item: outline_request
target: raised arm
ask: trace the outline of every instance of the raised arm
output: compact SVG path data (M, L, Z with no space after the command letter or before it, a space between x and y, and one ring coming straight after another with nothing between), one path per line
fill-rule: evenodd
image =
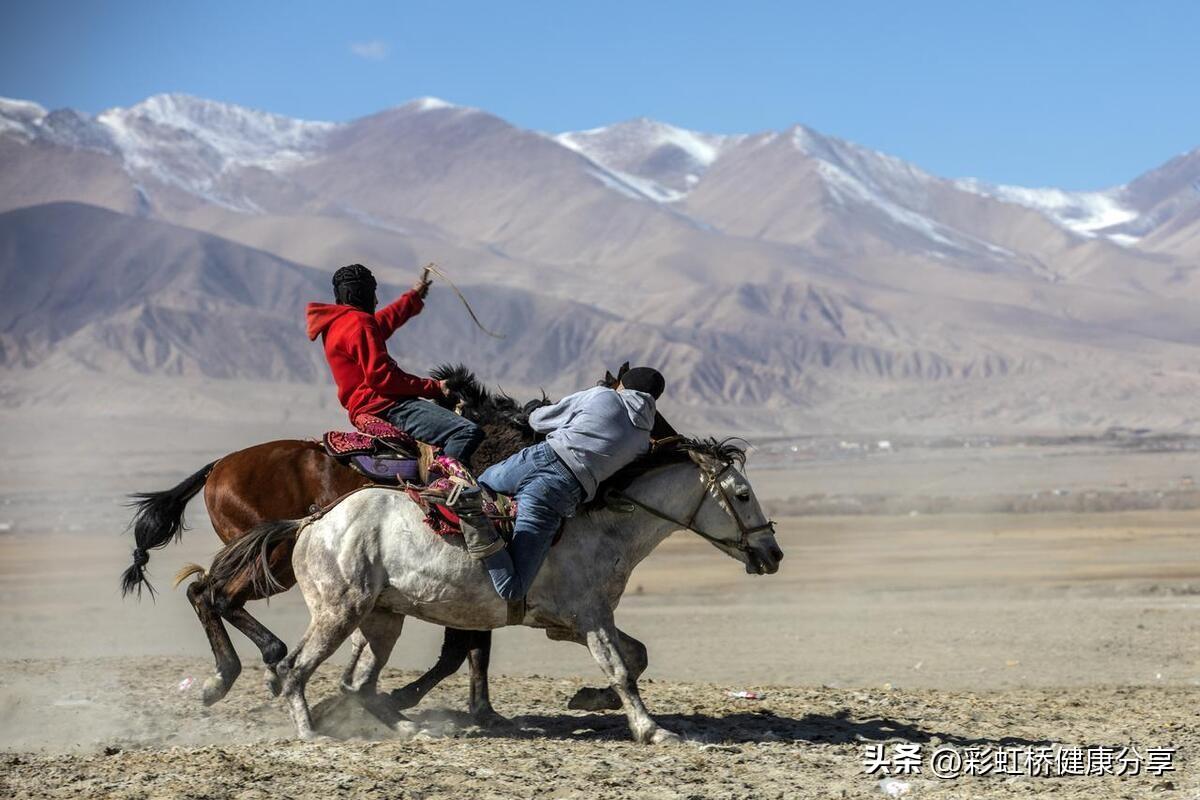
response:
M376 312L374 316L378 324L380 333L385 340L389 337L410 318L420 313L423 308L424 303L420 293L417 289L412 289L401 296L391 304Z

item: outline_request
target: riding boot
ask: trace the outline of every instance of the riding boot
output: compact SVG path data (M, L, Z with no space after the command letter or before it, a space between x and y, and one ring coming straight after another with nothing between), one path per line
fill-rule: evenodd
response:
M458 515L467 551L472 558L482 560L504 549L505 543L496 530L492 520L483 512L481 490L477 485L462 490L451 506L452 510Z

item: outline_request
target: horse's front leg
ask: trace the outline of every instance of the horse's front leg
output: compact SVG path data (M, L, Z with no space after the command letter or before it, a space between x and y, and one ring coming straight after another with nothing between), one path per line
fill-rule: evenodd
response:
M492 630L459 632L467 635L469 648L468 657L470 668L470 713L475 723L485 728L499 727L511 725L510 721L495 711L490 701L488 672L490 663L490 654L492 639Z
M466 635L472 632L450 628L445 628L442 648L435 664L421 676L403 687L392 691L391 696L400 709L411 708L419 703L427 693L460 668L467 657L470 647Z
M621 698L612 687L582 687L572 697L568 703L568 709L575 710L597 711L604 710L619 710L622 706ZM636 684L648 665L648 653L644 644L622 631L618 630L619 646L632 680Z
M460 668L465 660L470 660L470 694L469 709L472 719L482 727L495 727L510 724L508 720L497 713L491 705L488 690L488 668L490 659L491 631L482 631L446 628L440 656L434 666L416 680L399 689L392 691L391 696L400 709L406 709L417 705L429 691Z
M587 646L607 677L625 709L634 738L640 743L661 743L682 741L678 735L658 725L649 714L640 696L636 683L636 676L627 662L621 646L622 633L609 621L586 630L585 635Z

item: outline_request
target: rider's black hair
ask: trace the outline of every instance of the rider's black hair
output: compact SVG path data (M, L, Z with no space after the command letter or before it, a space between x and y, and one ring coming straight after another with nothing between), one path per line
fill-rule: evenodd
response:
M376 296L377 282L370 270L362 264L350 264L339 269L334 273L332 281L336 303L355 307L372 314L376 306Z

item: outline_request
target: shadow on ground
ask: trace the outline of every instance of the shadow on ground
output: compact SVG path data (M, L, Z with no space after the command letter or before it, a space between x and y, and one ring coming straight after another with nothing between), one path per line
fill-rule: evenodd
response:
M766 709L722 715L698 714L659 714L654 717L661 725L694 741L716 744L775 742L800 742L842 744L896 740L919 743L935 741L962 746L1050 746L1051 741L1009 736L994 738L966 737L884 717L854 718L847 709L830 714L808 714L799 718L780 716ZM522 739L547 738L565 740L629 740L630 734L625 715L618 711L607 713L518 715L510 720L510 724L486 729L478 727L467 713L448 709L414 709L406 712L415 730L433 737L459 736ZM349 694L323 700L312 712L319 732L340 738L387 739L398 735L375 718Z

